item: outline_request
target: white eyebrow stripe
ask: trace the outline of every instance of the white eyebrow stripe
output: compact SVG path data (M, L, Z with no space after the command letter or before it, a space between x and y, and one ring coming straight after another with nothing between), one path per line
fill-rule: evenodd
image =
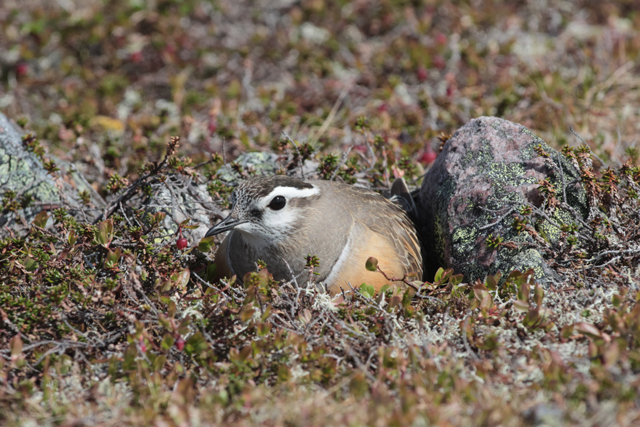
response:
M313 188L309 188L301 189L293 187L278 186L271 192L266 196L261 199L258 204L262 208L266 207L269 202L276 196L283 196L288 200L294 198L303 198L312 196L320 193L320 189L313 184Z

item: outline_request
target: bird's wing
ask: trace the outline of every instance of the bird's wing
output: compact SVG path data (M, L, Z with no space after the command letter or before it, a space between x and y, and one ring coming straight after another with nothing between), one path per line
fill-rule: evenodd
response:
M421 248L413 224L401 207L388 200L377 197L375 203L381 203L380 208L362 209L356 219L372 231L387 239L395 250L398 255L399 260L405 269L404 273L413 273L415 279L422 279L422 261Z
M401 206L401 208L411 216L416 216L416 206L413 198L404 179L400 177L395 179L391 187L391 196L390 200L395 203Z

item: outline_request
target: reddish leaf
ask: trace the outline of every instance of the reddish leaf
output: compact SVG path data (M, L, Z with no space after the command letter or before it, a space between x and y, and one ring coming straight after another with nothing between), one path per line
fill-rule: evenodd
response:
M579 332L592 338L601 338L601 332L594 326L590 324L585 322L582 322L575 325L575 329Z

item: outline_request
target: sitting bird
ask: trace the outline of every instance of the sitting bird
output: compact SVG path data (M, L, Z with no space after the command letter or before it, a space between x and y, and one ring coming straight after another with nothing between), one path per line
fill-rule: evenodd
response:
M216 250L215 259L218 277L231 277L235 274L240 281L246 273L257 270L257 260L263 260L276 281L290 281L299 279L307 271L306 256L316 255L320 266L313 268L317 279L332 295L358 287L364 283L372 285L378 290L386 284L394 285L387 279L396 279L395 284L402 286L402 279L406 274L408 280L419 280L422 276L422 259L420 247L413 224L401 206L377 193L363 188L332 181L318 180L302 180L285 176L260 176L243 181L234 191L231 197L232 208L230 214L207 232L206 237L230 231ZM408 191L404 180L396 181L391 189L398 192L397 198L407 197ZM386 275L365 268L368 257L376 257L378 266ZM412 200L404 205L412 206Z

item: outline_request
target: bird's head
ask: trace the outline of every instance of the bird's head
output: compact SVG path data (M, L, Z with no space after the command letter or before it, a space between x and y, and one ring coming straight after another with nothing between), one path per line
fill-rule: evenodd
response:
M212 236L230 230L236 230L241 233L244 241L257 248L278 242L288 237L293 233L305 216L305 209L320 195L320 188L310 183L297 179L285 176L271 176L269 177L256 177L245 181L236 188L231 197L232 208L229 216L208 231L206 237Z

